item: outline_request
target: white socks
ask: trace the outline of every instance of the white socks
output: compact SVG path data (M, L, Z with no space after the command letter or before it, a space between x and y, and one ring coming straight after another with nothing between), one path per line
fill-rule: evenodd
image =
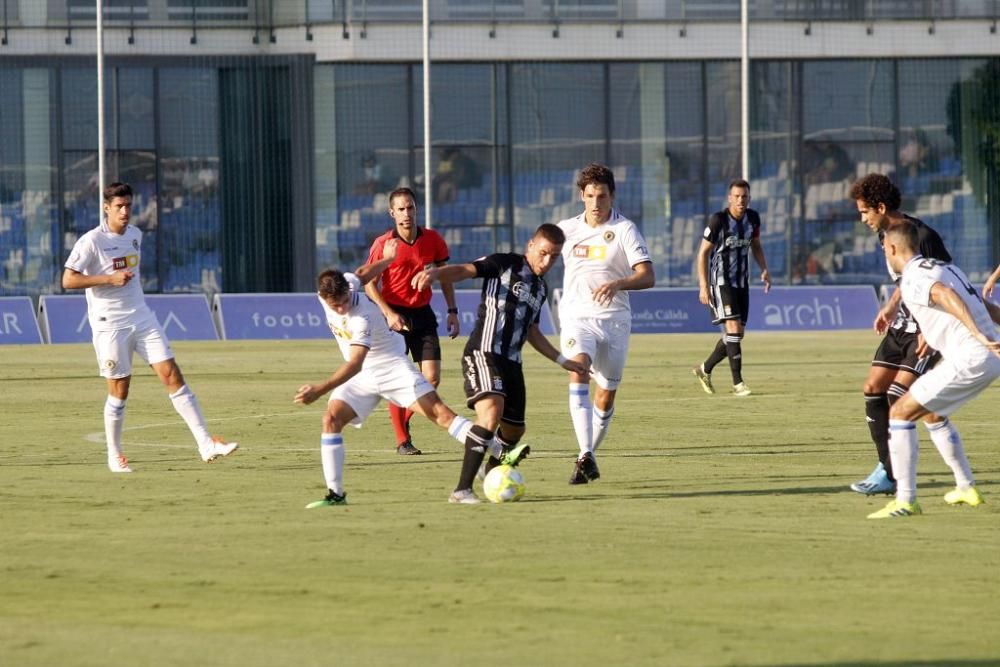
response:
M104 421L108 454L109 458L122 455L121 445L124 417L126 406L126 401L108 394L104 409Z
M949 420L945 420L938 423L927 423L926 426L932 440L942 458L952 471L958 488L963 490L975 485L970 465L966 456L960 436Z
M593 439L592 408L589 395L589 384L569 383L569 410L581 455L593 451L592 445Z
M603 441L609 428L614 411L613 405L609 410L605 412L594 406L592 412L593 412L592 427L593 438L592 449L595 452Z
M343 467L345 456L345 452L341 433L322 433L321 438L321 458L324 475L327 487L338 495L344 495L343 478Z
M897 490L896 497L899 502L912 503L916 500L916 472L918 456L918 439L915 422L890 419L889 424L890 435L889 444L893 473L897 482Z
M197 399L185 383L179 390L169 396L176 411L184 420L201 449L212 447L212 438L207 428Z

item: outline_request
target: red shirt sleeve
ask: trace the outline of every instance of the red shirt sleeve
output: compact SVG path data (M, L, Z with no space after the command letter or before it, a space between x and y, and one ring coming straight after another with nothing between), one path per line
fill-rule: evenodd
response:
M371 264L382 259L383 249L386 238L384 235L375 239L370 249L369 255L366 264Z
M447 262L450 257L449 249L446 242L440 234L435 231L434 234L435 243L434 250L434 262L436 263Z

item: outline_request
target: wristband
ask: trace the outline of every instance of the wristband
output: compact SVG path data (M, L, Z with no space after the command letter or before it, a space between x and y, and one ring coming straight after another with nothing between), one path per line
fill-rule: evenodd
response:
M448 308L447 311L448 314L458 314L458 309L457 307L455 308Z
M565 356L560 353L557 357L555 361L558 365L562 366L567 360Z

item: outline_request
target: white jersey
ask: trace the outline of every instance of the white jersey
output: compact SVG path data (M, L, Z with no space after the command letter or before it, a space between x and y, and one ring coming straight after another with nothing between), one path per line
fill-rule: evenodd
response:
M939 282L952 289L963 299L980 331L991 337L995 337L995 326L977 291L971 285L965 274L955 265L916 255L903 268L900 286L902 298L916 320L928 344L950 360L977 358L992 354L957 318L941 309L939 305L931 304L931 290L934 284Z
M108 275L120 270L131 270L135 276L123 286L103 285L90 287L85 290L90 324L92 331L113 331L146 324L156 317L146 303L141 285L140 266L141 230L129 224L122 234L116 234L109 229L105 221L99 226L89 231L77 240L64 266L87 276Z
M337 314L321 297L319 300L326 314L328 325L337 341L345 360L349 360L352 346L359 345L369 349L363 364L363 370L374 369L381 370L401 364L409 366L404 338L390 330L380 309L368 298L358 277L352 273L344 273L350 288L350 307L347 313L343 315Z
M617 210L612 210L609 221L592 228L585 220L585 213L557 223L567 237L562 252L565 267L562 293L559 304L560 319L591 318L600 319L631 318L631 311L628 291L618 291L609 304L601 305L594 301L592 293L597 287L611 281L623 279L632 275L634 265L651 261L645 240L634 223L620 214Z

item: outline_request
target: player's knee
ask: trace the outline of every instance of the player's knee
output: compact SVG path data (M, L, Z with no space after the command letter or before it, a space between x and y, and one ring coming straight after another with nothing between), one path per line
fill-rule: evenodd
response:
M863 385L863 393L869 395L874 395L886 393L888 387L886 383L868 378Z

